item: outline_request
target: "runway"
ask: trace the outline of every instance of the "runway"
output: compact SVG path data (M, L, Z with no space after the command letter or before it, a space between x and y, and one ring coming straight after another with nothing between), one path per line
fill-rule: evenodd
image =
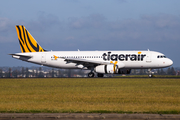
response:
M180 77L151 77L153 78L145 77L92 77L94 78L86 77L57 77L52 79L180 79ZM26 78L0 78L1 79L28 79ZM31 79L41 79L43 78L34 77L32 78L28 78ZM42 79L51 79L49 77L45 77Z
M174 114L175 115L169 114L134 114L118 114L114 113L110 114L106 114L90 113L34 113L36 114L30 113L0 113L0 120L26 120L24 119L31 120L52 120L56 119L63 120L102 120L100 119L107 120L178 120L180 119L180 115Z

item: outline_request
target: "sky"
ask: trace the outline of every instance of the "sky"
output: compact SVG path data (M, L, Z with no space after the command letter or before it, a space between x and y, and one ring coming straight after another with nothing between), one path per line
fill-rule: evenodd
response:
M27 1L23 0L2 0L0 6L0 67L5 66L13 67L14 66L38 66L36 65L15 59L7 54L21 52L16 32L15 25L24 25L43 48L47 50L60 51L77 51L78 49L82 51L97 50L148 50L161 52L174 61L173 67L180 67L179 58L180 60L180 0L31 0Z

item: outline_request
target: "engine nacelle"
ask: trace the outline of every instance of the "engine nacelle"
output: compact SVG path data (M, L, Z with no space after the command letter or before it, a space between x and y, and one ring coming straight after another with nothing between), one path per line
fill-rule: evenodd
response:
M131 69L118 69L118 74L130 74L131 73Z
M113 64L111 65L101 65L97 66L94 70L96 71L94 72L101 73L112 73L117 74L118 72L118 66Z

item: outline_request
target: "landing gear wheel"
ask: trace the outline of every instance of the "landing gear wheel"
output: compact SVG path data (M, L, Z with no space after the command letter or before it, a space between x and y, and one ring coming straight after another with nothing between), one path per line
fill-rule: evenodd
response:
M93 72L89 72L91 73L88 73L88 77L94 77L94 73Z
M99 77L103 77L104 75L105 74L98 73L97 76Z
M150 69L148 69L149 74L149 78L152 78L153 77L152 72L152 70Z
M152 74L150 74L149 77L150 79L152 76Z

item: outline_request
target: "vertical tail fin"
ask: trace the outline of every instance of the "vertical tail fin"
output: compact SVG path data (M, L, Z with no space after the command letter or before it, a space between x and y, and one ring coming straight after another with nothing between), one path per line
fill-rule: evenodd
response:
M16 27L15 25L18 37L21 50L22 53L27 52L43 52L45 51L36 41L33 37L26 29L23 25L16 25Z

